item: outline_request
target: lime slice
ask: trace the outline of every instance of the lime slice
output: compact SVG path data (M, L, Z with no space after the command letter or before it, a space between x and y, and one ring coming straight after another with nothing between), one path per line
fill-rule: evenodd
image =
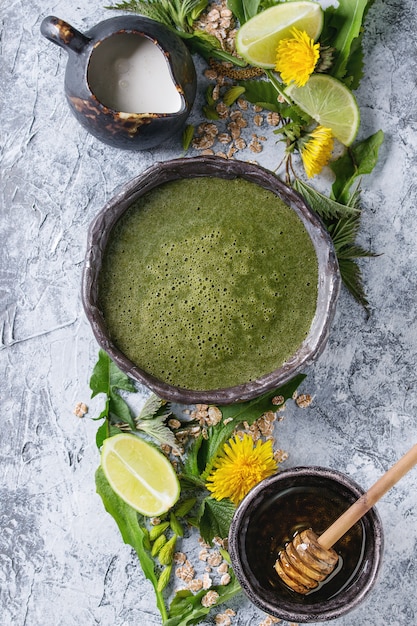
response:
M322 74L313 74L304 86L298 88L293 82L286 88L285 93L304 111L321 125L331 129L334 137L346 146L350 145L356 137L360 122L360 115L358 106L355 98L351 91L340 81L330 76Z
M151 517L161 515L170 509L179 498L180 488L176 473L168 459L157 449L139 437L129 434L119 434L104 440L101 453L101 465L104 473L112 489L130 506L144 515Z
M276 59L276 50L280 40L291 36L291 31L294 27L306 32L314 40L320 35L323 24L323 11L319 3L307 0L286 2L269 8L256 15L241 26L237 32L236 41L236 49L239 55L251 64L264 68L274 68Z

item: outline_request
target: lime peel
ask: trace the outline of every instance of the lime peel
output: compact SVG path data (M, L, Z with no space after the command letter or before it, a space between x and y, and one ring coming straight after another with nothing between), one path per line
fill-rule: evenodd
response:
M322 126L330 128L335 138L346 146L351 145L357 134L360 123L360 112L355 97L345 84L333 77L325 74L313 74L304 86L298 88L293 82L285 90L285 94L306 113Z
M122 433L106 439L103 443L101 454L101 463L103 471L110 485L117 495L133 508L144 515L150 517L161 515L169 510L178 500L180 493L180 488L178 478L172 465L163 453L143 439L132 434Z
M316 40L320 34L323 26L324 14L323 10L319 3L308 0L298 0L275 5L257 14L239 28L236 38L236 47L238 54L252 65L271 70L275 65L276 49L280 40L291 36L291 32L294 27L306 32L312 39Z

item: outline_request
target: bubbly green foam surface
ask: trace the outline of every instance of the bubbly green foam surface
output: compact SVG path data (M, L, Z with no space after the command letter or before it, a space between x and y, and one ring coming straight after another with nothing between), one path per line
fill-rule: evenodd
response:
M256 184L242 179L230 180L206 177L168 182L147 193L128 209L113 229L104 257L100 278L99 300L109 332L115 344L138 366L165 382L188 389L207 390L232 386L253 380L278 368L295 352L307 335L315 312L318 286L318 265L313 245L299 217L280 198Z

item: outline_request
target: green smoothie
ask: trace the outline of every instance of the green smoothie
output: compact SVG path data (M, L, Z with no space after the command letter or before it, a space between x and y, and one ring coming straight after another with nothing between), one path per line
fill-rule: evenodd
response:
M134 364L163 381L186 389L209 390L228 387L251 381L280 367L297 349L308 334L316 308L318 289L318 264L313 244L300 218L276 195L245 179L227 179L204 177L168 182L147 193L128 209L113 228L104 256L99 285L99 301L109 333L114 343Z

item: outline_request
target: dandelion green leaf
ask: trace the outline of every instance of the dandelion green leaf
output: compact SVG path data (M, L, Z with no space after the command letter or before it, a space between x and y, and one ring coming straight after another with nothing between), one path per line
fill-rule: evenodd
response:
M227 4L228 8L232 11L234 15L238 20L241 25L257 14L262 0L227 0Z
M166 616L166 608L161 594L158 590L158 579L156 575L154 563L147 550L149 538L146 529L140 525L138 515L136 511L122 500L113 490L110 486L100 465L96 472L95 478L96 482L96 489L102 500L106 511L112 516L116 523L122 536L124 542L132 547L135 551L139 559L144 575L152 584L155 590L157 606L164 620Z
M122 390L130 392L136 392L136 388L132 382L116 365L110 358L105 351L100 349L98 360L93 370L90 380L90 387L92 391L91 397L95 397L98 393L103 393L107 396L105 407L98 418L108 418L114 421L121 421L127 423L131 428L135 428L130 409L125 401L119 394L117 390Z
M336 59L331 71L333 76L348 83L351 88L356 88L362 76L362 57L361 42L363 21L369 8L374 0L339 0L336 7L332 5L326 9L324 27L322 33L321 40L326 44L330 41L336 52Z

